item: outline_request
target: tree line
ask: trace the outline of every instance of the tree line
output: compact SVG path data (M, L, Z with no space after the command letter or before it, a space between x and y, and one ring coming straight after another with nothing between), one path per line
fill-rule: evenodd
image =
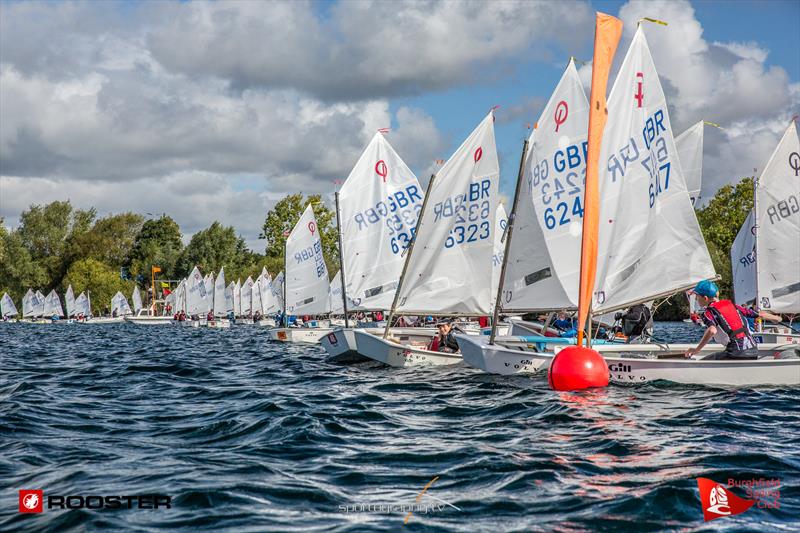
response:
M147 290L150 285L150 268L155 265L162 269L156 278L175 280L185 278L196 264L204 273L225 268L227 280L255 278L265 266L274 276L283 269L285 239L309 202L313 204L329 274L338 272L337 235L334 212L323 203L320 195L306 195L288 194L267 213L259 236L265 243L263 252L251 251L235 229L215 221L207 228L195 233L184 246L181 228L169 215L148 219L139 214L129 212L98 218L96 209L76 209L67 201L56 201L46 205L32 205L21 214L18 227L8 231L0 218L0 295L6 291L18 304L29 287L46 293L53 288L62 295L71 283L76 294L87 290L91 291L93 312L100 313L108 306L111 298L118 290L129 296L135 284ZM732 297L730 249L737 233L753 205L753 181L746 177L737 184L723 186L706 206L696 211L716 271L722 278L719 283L723 297ZM656 319L679 320L688 316L687 299L677 294L657 310Z
M18 227L8 230L0 218L0 295L6 291L19 306L23 296L29 288L47 293L54 289L62 296L70 284L75 292L91 291L92 311L100 315L109 305L112 297L118 290L129 296L137 284L146 291L151 285L150 268L157 265L162 271L156 275L157 287L161 280L178 280L187 276L195 265L205 273L225 268L227 279L256 277L265 266L274 276L283 269L283 252L284 232L292 229L308 202L314 203L325 257L331 274L337 270L335 215L323 204L320 195L291 194L282 199L267 213L260 236L267 243L262 253L250 250L235 229L215 221L207 228L195 233L185 245L180 227L176 221L166 214L150 219L131 212L98 217L96 209L77 209L68 201L57 201L44 205L32 205L21 214Z

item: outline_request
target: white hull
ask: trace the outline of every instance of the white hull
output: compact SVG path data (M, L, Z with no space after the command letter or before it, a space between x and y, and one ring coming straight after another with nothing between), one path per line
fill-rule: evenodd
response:
M800 344L800 334L788 333L781 333L769 331L758 333L754 333L754 337L757 342L785 344Z
M125 321L138 325L165 325L173 323L173 318L170 316L129 316L124 318Z
M79 321L80 324L94 325L109 324L117 324L125 322L125 317L96 317L83 321Z
M225 319L218 318L213 321L206 321L206 327L218 329L230 328L231 324L229 320Z
M369 359L358 353L357 341L353 332L356 329L364 329L365 333L382 337L383 329L375 328L337 328L320 339L320 343L328 353L332 362L362 362ZM389 332L390 336L399 340L403 343L414 342L427 344L437 332L435 328L390 328Z
M741 386L780 385L800 386L800 358L791 358L792 349L780 351L781 345L763 345L758 348L766 358L741 361L728 360L710 361L683 358L682 354L694 344L650 345L619 345L611 344L593 346L604 358L609 366L611 383L642 383L659 380L664 380L684 384ZM538 352L526 352L520 349L499 344L488 346L488 339L458 336L459 344L466 364L490 373L506 375L515 374L529 374L546 370L554 357L554 353ZM719 351L723 348L717 344L703 350L701 355ZM563 347L556 347L556 352Z
M274 328L269 330L270 340L275 341L293 343L318 344L321 338L331 332L331 328L321 328Z
M262 319L257 322L257 325L263 327L268 327L272 328L276 327L276 323L274 319L270 318L265 318L267 319Z
M532 322L519 320L515 320L511 322L510 333L511 336L542 335L545 335L543 324ZM559 336L560 332L554 328L551 327L547 328L547 333L553 336Z
M437 366L459 364L462 360L461 353L449 353L435 352L424 349L424 347L398 343L387 339L383 339L381 335L374 335L363 330L353 330L359 354L374 360L395 367L422 366Z

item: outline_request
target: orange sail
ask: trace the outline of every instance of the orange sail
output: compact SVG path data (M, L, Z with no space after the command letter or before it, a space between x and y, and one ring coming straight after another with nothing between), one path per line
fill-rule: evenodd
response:
M609 73L622 31L622 22L615 17L597 12L596 21L588 133L588 145L584 202L583 230L581 248L580 283L578 313L578 345L582 344L593 294L596 274L598 242L599 206L598 164L602 138L608 112L606 106L606 92Z

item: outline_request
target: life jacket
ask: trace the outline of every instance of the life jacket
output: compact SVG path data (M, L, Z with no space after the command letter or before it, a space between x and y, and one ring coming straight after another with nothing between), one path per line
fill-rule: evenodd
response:
M749 335L748 325L746 321L735 305L728 299L709 303L708 308L710 312L714 317L716 322L723 331L732 339L740 339Z

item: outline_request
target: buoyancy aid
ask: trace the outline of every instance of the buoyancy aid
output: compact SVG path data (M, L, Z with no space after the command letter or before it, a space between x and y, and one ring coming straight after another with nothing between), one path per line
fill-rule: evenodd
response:
M714 301L707 306L709 310L716 320L715 320L721 329L732 339L740 339L749 335L746 319L742 315L734 304L729 300Z

